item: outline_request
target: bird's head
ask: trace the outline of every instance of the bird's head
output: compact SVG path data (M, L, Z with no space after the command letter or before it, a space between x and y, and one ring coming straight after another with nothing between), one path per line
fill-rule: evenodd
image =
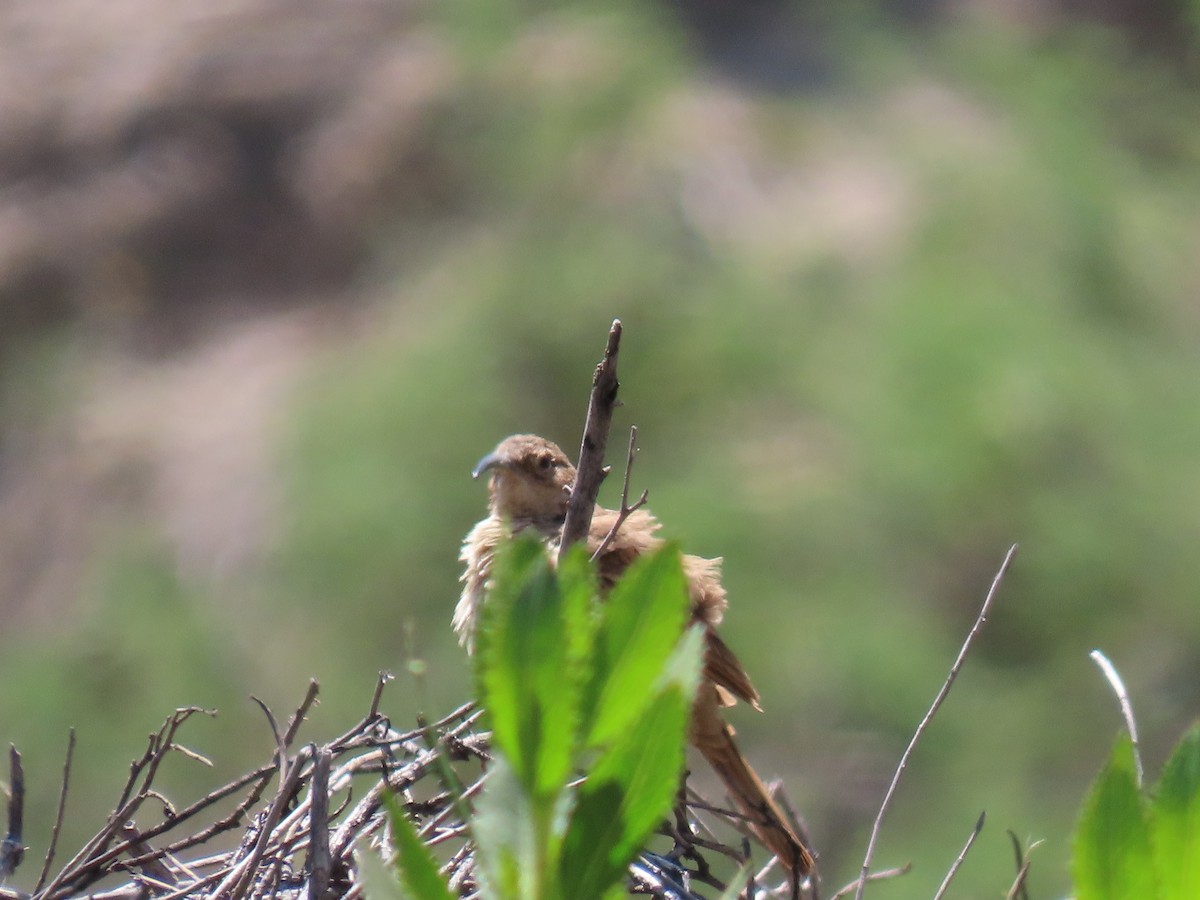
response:
M532 518L537 519L561 517L565 514L576 471L566 454L555 443L535 435L512 435L505 439L474 468L473 477L477 478L490 471L490 505L494 512L509 519Z

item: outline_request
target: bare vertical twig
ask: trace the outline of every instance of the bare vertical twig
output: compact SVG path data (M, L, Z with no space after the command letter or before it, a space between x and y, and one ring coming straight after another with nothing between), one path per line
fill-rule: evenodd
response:
M235 867L214 893L214 897L230 900L239 900L244 897L254 880L257 868L263 857L292 794L296 788L303 765L303 747L289 767L286 758L279 760L280 780L277 792L262 821L258 835L250 854Z
M8 831L5 838L0 844L0 880L8 877L20 864L24 857L25 849L23 838L24 776L21 755L14 745L10 745L10 793L8 801L7 816Z
M310 810L309 819L310 827L308 900L322 900L329 885L331 869L329 819L329 774L332 757L331 751L326 747L322 747L315 753L310 790Z
M952 865L934 896L933 900L942 900L950 884L966 857L985 824L986 813L984 810L980 816L972 832Z
M283 737L284 744L289 747L297 734L309 710L316 700L319 692L319 682L315 679L310 679L306 694L301 703L290 718Z
M947 677L926 714L918 725L902 756L879 809L871 831L858 883L855 892L855 900L861 900L867 883L872 860L884 817L890 805L909 760L918 742L947 696L963 665L967 654L986 621L999 587L1018 549L1018 544L1012 544L990 586L977 617L964 641Z
M578 462L575 483L573 487L563 528L559 551L560 563L571 545L586 537L589 531L593 509L603 477L603 463L613 411L616 407L619 384L617 377L617 364L622 327L619 319L613 320L603 358L595 370Z
M1111 662L1101 650L1095 649L1089 654L1091 658L1100 668L1117 698L1124 721L1130 736L1135 763L1137 784L1140 790L1143 783L1144 773L1140 751L1138 734L1132 706L1127 690L1121 677Z
M367 716L364 722L369 722L375 719L379 713L379 707L386 684L392 680L394 676L389 671L380 671L379 673Z
M65 809L76 738L75 727L70 727L69 732L68 744L64 763L59 797L55 820L52 830L49 844L40 874L32 893L36 895L41 890L47 879L57 848L65 813Z

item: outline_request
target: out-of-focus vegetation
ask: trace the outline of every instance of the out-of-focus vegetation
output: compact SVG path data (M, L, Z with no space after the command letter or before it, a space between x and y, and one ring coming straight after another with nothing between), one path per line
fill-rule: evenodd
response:
M1145 36L1034 9L1022 20L981 5L902 27L870 8L799 26L795 77L765 87L744 72L754 44L723 66L671 11L647 2L554 5L458 0L413 7L419 70L439 75L404 129L404 152L376 195L347 195L371 208L344 313L322 309L253 424L268 435L257 467L219 469L223 456L256 443L235 430L162 475L155 462L253 393L259 359L194 350L236 336L250 313L236 293L189 315L206 326L147 355L120 316L155 316L122 275L104 299L5 340L0 486L11 509L37 479L66 486L56 505L4 518L4 536L34 572L79 555L46 613L20 608L22 581L5 574L7 618L0 648L0 736L23 749L30 794L27 840L36 859L49 832L67 726L81 734L65 842L96 830L145 735L176 705L220 706L221 716L192 739L226 774L268 753L272 740L245 695L283 706L299 699L309 674L321 678L329 730L355 719L377 671L416 651L428 660L432 703L446 710L470 692L467 665L449 633L460 537L483 512L484 489L466 477L473 462L506 433L535 430L571 447L581 428L589 376L612 316L624 320L621 426L638 423L642 448L633 482L687 551L723 556L731 603L725 633L764 693L765 715L734 714L756 768L783 775L820 848L828 884L851 878L891 768L940 681L1008 544L1023 545L986 633L907 774L884 830L878 864L916 863L912 875L872 893L928 897L983 808L989 824L956 882L965 896L997 896L1013 878L1007 829L1045 844L1034 857L1030 895L1051 898L1067 890L1070 825L1115 722L1111 701L1085 654L1102 645L1130 683L1150 762L1159 761L1200 706L1194 548L1200 533L1200 342L1200 113L1188 47L1159 54ZM196 564L170 514L185 500L200 506L208 529L238 537L229 553ZM136 454L100 466L121 416L136 419ZM267 483L265 512L248 526L233 513ZM169 391L208 360L215 389ZM32 547L20 542L54 514L69 524ZM356 131L347 127L331 159L353 167ZM181 763L180 792L208 784ZM167 401L134 403L129 394L161 387ZM146 253L189 255L187 239ZM313 166L342 185L354 170ZM97 517L76 550L73 527Z

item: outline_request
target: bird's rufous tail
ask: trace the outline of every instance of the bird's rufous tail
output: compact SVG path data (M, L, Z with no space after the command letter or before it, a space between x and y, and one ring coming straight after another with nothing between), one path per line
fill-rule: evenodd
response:
M814 858L788 821L760 778L739 750L734 740L732 727L722 721L719 729L708 729L702 739L697 734L692 742L721 779L740 813L746 817L748 826L755 837L779 859L796 884L815 871Z

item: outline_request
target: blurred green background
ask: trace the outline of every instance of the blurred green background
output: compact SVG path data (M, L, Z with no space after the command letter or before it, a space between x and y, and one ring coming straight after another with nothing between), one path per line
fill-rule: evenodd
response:
M403 670L408 647L429 663L425 699L401 676L384 705L397 721L448 710L470 696L467 666L449 631L461 537L484 510L485 489L467 476L474 462L508 432L535 431L577 448L591 372L614 315L625 323L615 448L632 422L641 430L634 487L690 552L723 556L731 603L725 634L760 686L767 714L732 713L746 751L765 775L780 774L820 848L828 888L852 878L893 765L942 680L1010 543L1022 546L988 627L910 767L883 831L876 865L915 864L910 876L871 889L879 897L930 897L982 809L989 820L951 895L1002 897L1015 873L1008 836L1036 842L1030 896L1064 896L1072 818L1119 725L1114 700L1086 653L1103 647L1129 682L1151 772L1200 707L1200 629L1193 556L1200 533L1200 114L1195 3L862 2L843 5L626 0L605 4L462 0L322 4L235 0L198 11L142 1L110 7L22 0L0 11L4 121L0 166L0 734L26 755L30 860L13 881L31 887L51 828L68 726L79 735L62 855L99 828L147 734L177 705L217 706L219 717L188 724L183 740L216 761L215 772L175 759L164 783L180 803L268 758L274 743L250 693L286 715L316 676L323 698L304 737L323 741L365 713L377 669Z

